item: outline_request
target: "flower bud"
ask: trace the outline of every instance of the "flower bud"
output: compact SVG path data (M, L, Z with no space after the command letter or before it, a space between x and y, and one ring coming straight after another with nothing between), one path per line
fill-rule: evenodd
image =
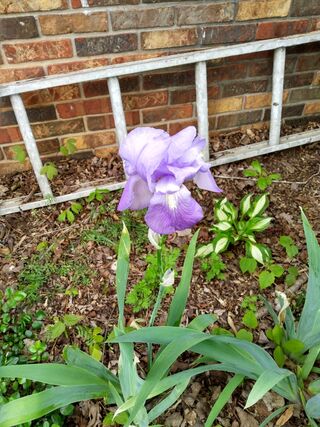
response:
M161 249L160 244L161 235L155 232L150 228L149 227L148 234L148 238L150 242L157 250Z

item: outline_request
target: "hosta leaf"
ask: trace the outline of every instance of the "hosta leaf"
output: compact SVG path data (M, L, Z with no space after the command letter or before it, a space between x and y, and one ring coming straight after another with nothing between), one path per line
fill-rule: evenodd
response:
M232 224L226 221L223 221L219 223L213 225L213 230L222 231L227 231L231 229L232 228Z
M246 230L247 232L254 231L262 232L263 231L269 226L272 220L272 218L270 217L263 218L259 217L254 217L247 222Z
M213 244L211 243L200 247L197 251L195 257L205 257L211 254L214 250Z
M251 207L251 202L252 194L249 194L242 198L242 199L240 203L240 211L243 216L247 214Z
M220 253L224 251L228 248L230 241L229 237L224 235L219 235L214 239L213 244L215 253L219 254Z
M263 194L260 196L256 197L254 201L253 202L253 208L251 212L249 214L251 218L253 218L257 216L259 216L267 209L269 202L268 196L267 194Z

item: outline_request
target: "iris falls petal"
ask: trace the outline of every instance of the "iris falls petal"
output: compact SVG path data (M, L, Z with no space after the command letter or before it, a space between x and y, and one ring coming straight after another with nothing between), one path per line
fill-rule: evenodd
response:
M127 182L125 186L118 206L118 210L122 211L126 209L138 210L146 208L149 204L152 196L152 194L149 190L147 185L138 175L134 175L129 177Z
M189 190L183 185L182 185L179 191L171 194L161 194L155 193L150 202L149 208L145 218L147 225L154 231L160 234L168 234L176 232L174 231L184 230L192 227L203 218L203 212L201 206L193 199Z

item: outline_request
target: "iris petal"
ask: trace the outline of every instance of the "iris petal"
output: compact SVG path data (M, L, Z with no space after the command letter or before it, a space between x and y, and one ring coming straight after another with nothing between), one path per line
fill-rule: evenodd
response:
M129 133L124 141L120 144L120 148L119 153L122 159L125 161L126 171L129 175L134 175L137 171L137 165L141 154L144 148L149 144L153 145L154 140L162 137L166 139L170 137L165 131L161 129L157 129L149 127L141 127L133 130Z
M152 195L148 188L147 184L137 175L134 175L129 177L127 182L125 186L118 206L118 210L121 211L128 209L136 210L143 209L149 206Z
M183 184L178 192L171 194L161 194L155 193L150 202L149 208L145 218L147 224L152 230L160 234L168 234L185 229L190 228L203 218L203 212L201 206L193 199L189 190L184 186Z
M172 141L168 150L168 159L170 163L181 157L185 153L190 149L195 138L196 134L196 129L193 125L185 128L173 136L171 138L171 142Z
M201 189L209 191L217 192L218 193L223 191L217 186L217 185L209 169L208 171L204 172L199 171L195 176L193 180L196 185Z

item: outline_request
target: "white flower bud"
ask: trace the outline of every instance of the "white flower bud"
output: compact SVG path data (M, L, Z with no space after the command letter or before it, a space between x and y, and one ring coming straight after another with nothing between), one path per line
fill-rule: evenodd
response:
M157 250L161 249L160 245L159 245L161 237L161 235L155 232L149 228L148 233L148 238L150 242Z
M165 287L169 287L173 285L174 283L174 270L170 269L168 269L164 274L162 278L161 286Z

